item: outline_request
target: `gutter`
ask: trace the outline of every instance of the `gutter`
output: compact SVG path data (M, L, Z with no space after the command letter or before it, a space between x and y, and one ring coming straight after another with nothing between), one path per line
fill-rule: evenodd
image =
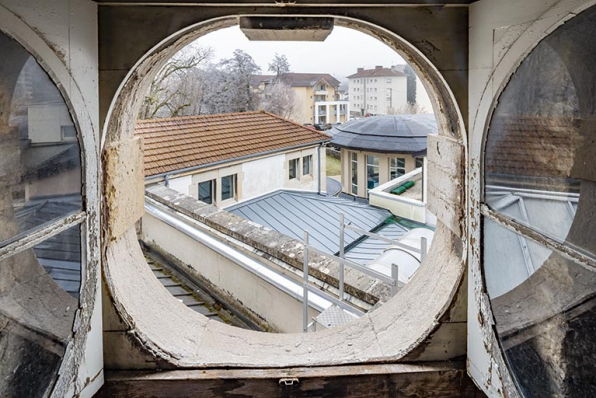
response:
M319 196L321 193L321 149L323 145L323 143L319 143L321 144L317 147L318 165L318 185L317 189Z
M325 143L330 141L330 138L324 140L316 141L284 148L278 149L262 152L256 154L246 155L243 156L202 165L186 168L164 173L157 174L145 177L145 180L153 179L181 174L192 171L214 166L257 157L283 152L290 150L297 149L317 145L321 145Z

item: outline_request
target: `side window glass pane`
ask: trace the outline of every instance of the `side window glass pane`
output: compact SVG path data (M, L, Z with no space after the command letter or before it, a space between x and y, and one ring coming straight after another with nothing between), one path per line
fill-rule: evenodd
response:
M222 177L222 200L225 200L230 199L235 197L235 175L230 175L228 176Z
M303 175L310 175L311 173L312 155L307 156L303 157Z
M3 226L0 236L0 245L18 234L82 209L81 155L74 125L65 102L55 85L33 58L11 39L0 33L3 42L12 41L5 49L11 54L15 54L15 59L10 60L10 54L4 61L0 61L0 73L3 85L12 96L8 95L9 108L1 110L7 116L0 118L1 129L0 138L0 216ZM16 218L28 213L38 213L37 217L28 217L26 222L16 222ZM14 52L10 52L9 46L13 46Z
M536 46L512 76L498 101L488 131L485 156L485 184L484 201L492 211L483 211L483 262L486 285L495 319L498 338L513 377L523 396L550 397L558 396L581 397L594 395L594 378L596 337L596 272L592 264L596 254L596 240L594 236L596 221L596 115L596 83L594 38L596 34L596 8L592 7L559 27ZM576 258L587 257L585 265L572 260L573 256L564 256L559 252L575 252Z
M0 261L0 321L2 325L0 332L0 376L3 380L0 389L2 396L28 397L39 396L46 396L54 382L68 343L71 339L74 317L79 304L78 299L81 281L81 260L80 227L76 226L53 237L29 249Z
M37 245L26 249L18 238L31 236L33 229L64 219L67 215L82 212L82 194L81 155L75 127L65 102L56 86L30 54L19 43L0 32L0 86L3 94L0 103L0 248L12 242L16 250L3 254L4 258L0 261L0 381L0 396L15 397L49 396L67 346L71 342L75 314L79 306L82 261L80 226L76 225L56 235L49 229L36 232Z
M353 195L357 195L358 193L358 157L357 153L351 152L351 191Z
M198 184L199 194L199 200L205 203L209 204L213 204L213 180L209 180L209 181L202 182Z
M368 155L366 156L367 162L367 189L371 189L376 188L379 184L379 160L378 156Z
M297 159L291 159L289 162L289 179L293 179L298 178L299 160Z

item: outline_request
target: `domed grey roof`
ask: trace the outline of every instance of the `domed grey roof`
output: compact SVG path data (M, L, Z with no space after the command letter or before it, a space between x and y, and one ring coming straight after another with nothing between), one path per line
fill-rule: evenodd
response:
M334 127L329 132L333 138L330 144L349 149L362 150L385 153L416 153L426 150L427 144L427 134L437 134L437 125L434 115L420 114L413 115L401 115L377 116L354 120L345 123Z

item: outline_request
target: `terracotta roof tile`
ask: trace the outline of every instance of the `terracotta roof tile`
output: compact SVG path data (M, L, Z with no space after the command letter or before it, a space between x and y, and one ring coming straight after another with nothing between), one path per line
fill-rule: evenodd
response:
M277 150L329 140L330 136L264 111L252 112L156 119L138 121L134 134L143 138L145 177L192 167L205 166L215 162L228 161L244 156L249 156Z

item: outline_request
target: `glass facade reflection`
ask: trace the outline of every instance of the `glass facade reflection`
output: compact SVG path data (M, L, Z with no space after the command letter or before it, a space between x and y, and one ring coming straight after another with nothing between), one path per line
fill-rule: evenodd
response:
M522 63L503 92L493 115L487 137L485 155L485 203L493 210L505 216L505 221L498 223L485 213L483 261L486 285L491 300L499 340L512 374L522 394L527 397L596 396L596 383L593 371L596 367L596 271L590 262L582 264L553 250L548 243L550 239L590 258L596 257L596 148L596 71L593 66L596 59L596 9L590 9L564 24L539 44ZM512 230L516 223L530 228L536 240Z

